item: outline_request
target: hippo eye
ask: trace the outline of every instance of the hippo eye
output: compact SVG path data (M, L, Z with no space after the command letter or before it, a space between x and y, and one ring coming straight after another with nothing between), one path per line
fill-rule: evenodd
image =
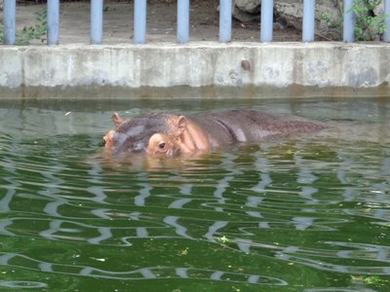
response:
M166 145L166 143L164 142L160 142L162 143L159 143L158 147L161 149L164 149Z

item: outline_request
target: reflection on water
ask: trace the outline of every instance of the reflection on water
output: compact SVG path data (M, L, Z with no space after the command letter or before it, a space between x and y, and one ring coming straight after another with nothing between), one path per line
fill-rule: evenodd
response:
M191 279L219 281L235 283L262 284L280 286L287 285L284 281L271 277L230 272L182 267L165 267L161 266L140 268L134 270L117 272L100 269L89 266L84 266L60 264L38 261L27 256L9 253L4 254L0 253L0 265L6 265L12 267L22 267L30 270L48 273L58 273L68 275L72 275L105 279L126 280L140 280L163 279ZM43 283L35 283L27 282L23 285L27 285L31 288L48 287ZM5 287L10 286L11 281L0 281L0 287ZM13 285L17 285L21 286L21 281L13 282Z
M136 289L151 290L198 290L258 291L260 285L269 288L314 291L354 291L364 289L390 290L390 249L389 242L390 214L390 102L357 100L333 102L279 102L274 103L242 101L226 103L225 107L248 106L262 110L298 115L319 119L331 125L330 130L312 137L300 137L246 146L185 161L179 160L146 162L143 167L135 167L130 163L108 163L97 156L101 135L111 126L110 115L119 105L130 116L149 109L124 103L95 104L83 107L81 103L15 105L5 103L0 111L0 177L0 288L24 288L113 291ZM188 106L172 103L154 104L155 109L177 111ZM202 111L217 105L198 101L190 111Z

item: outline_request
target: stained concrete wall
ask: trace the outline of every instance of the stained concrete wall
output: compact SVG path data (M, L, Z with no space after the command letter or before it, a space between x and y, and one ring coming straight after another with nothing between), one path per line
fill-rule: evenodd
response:
M375 44L352 44L321 42L315 43L272 43L268 44L252 43L241 43L221 44L213 42L196 42L186 45L171 44L167 43L143 45L113 45L91 46L87 45L45 46L30 46L26 47L0 46L0 97L5 98L12 96L36 97L55 92L61 95L61 91L70 91L75 98L82 91L83 95L94 94L101 88L118 89L121 95L142 90L143 95L148 95L146 88L155 94L166 92L171 88L212 88L220 90L226 88L240 89L251 88L251 95L261 94L262 88L268 88L267 95L274 90L288 90L293 87L308 88L345 88L353 90L359 88L379 88L390 96L390 44L381 43Z

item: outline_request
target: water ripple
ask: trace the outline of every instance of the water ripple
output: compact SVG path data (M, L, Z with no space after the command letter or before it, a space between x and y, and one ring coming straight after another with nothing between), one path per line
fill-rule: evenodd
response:
M171 290L183 288L178 280L183 280L196 290L249 290L258 291L260 284L276 290L280 288L307 291L323 291L390 290L390 256L389 242L390 218L390 147L386 142L389 137L390 105L374 106L358 99L335 107L326 103L282 103L275 108L264 105L257 107L282 114L299 113L312 114L306 108L314 110L327 121L332 116L354 121L344 123L332 122L329 131L317 136L265 141L258 145L248 145L191 159L166 161L110 162L98 155L100 139L110 122L111 111L101 108L98 113L69 110L41 110L37 107L21 109L0 109L5 119L0 120L0 262L2 268L1 289L38 289L65 290L65 282L98 290L109 282L122 290L159 289L162 283ZM375 123L352 112L351 108L369 113ZM113 282L87 281L90 279L108 279ZM142 286L133 283L142 280ZM50 278L55 274L57 283ZM107 291L113 287L104 286Z
M0 265L4 266L19 267L25 269L45 272L48 273L58 273L62 274L105 279L130 280L175 279L187 279L213 281L218 281L230 283L245 283L253 285L262 285L285 286L288 284L284 280L269 276L230 272L226 271L183 267L171 267L167 266L147 267L140 268L128 271L115 271L105 270L90 266L57 264L48 262L42 262L33 258L21 254L11 253L0 253ZM19 281L15 282L7 281L2 281L3 287L8 283L20 284L19 289L23 285L30 285L36 288L43 287L44 283L25 282ZM25 263L20 267L20 262Z

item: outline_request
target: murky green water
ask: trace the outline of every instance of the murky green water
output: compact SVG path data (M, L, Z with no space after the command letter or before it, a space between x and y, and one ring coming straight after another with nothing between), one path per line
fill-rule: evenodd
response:
M297 101L246 101L78 102L49 101L21 103L1 102L0 107L0 290L30 288L51 291L355 291L390 291L390 99L374 100L347 100ZM107 163L97 156L102 135L111 127L110 116L115 110L127 117L154 110L192 112L238 107L249 107L270 112L293 114L323 121L331 126L330 130L314 137L296 137L239 148L189 161L176 160L165 163L154 163L144 167Z

